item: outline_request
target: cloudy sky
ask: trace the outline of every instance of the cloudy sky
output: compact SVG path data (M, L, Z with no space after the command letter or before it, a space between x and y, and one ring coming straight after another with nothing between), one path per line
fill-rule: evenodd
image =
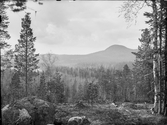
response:
M62 54L86 54L91 53L105 49L112 45L117 44L123 45L129 48L136 49L140 43L138 39L141 35L141 29L146 28L145 20L148 20L143 16L143 12L148 9L145 8L138 13L137 23L131 22L131 26L129 27L123 16L120 16L119 9L123 3L123 1L77 1L73 2L63 1L59 2L53 1L43 1L43 5L38 5L40 4L30 1L27 4L27 8L24 12L14 13L11 10L7 10L7 15L8 13L10 23L8 28L11 38L8 42L13 46L18 43L19 36L21 29L21 18L23 18L26 12L30 12L32 21L31 27L33 30L34 34L37 38L35 45L37 52L41 54L51 52L49 53ZM35 10L37 12L35 15Z

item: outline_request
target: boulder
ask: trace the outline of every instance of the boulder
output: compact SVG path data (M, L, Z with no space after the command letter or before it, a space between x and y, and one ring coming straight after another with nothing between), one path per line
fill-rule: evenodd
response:
M89 119L85 117L87 116L74 116L76 117L71 117L68 121L68 125L89 125L92 123L88 120Z
M7 105L2 108L2 112L3 112L7 111L10 107L9 108L9 104Z
M33 122L34 125L46 125L48 123L53 123L54 119L55 109L56 107L52 104L46 101L40 99L35 96L29 96L31 97L26 97L16 101L15 103L10 104L2 109L3 113L2 120L4 124L2 125L5 125L9 123L13 123L18 122L19 124L27 125L25 124L30 124L30 122ZM27 119L24 119L25 116L27 116ZM30 119L31 116L31 121Z
M4 110L3 111L4 107L2 110L2 124L5 125L17 124L22 125L30 125L32 123L32 119L27 110L23 108L19 108L8 106L8 109Z

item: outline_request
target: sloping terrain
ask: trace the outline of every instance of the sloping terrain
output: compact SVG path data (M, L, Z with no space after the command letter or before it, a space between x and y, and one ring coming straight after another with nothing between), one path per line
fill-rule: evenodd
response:
M53 54L53 56L56 56L57 60L56 59L55 65L66 66L79 66L94 65L108 65L113 67L118 64L121 63L125 63L133 62L135 59L135 55L134 55L130 52L136 52L138 51L134 49L130 49L124 46L120 45L113 45L102 51L97 52L89 54L83 55L59 55ZM42 63L41 56L40 58L40 63Z

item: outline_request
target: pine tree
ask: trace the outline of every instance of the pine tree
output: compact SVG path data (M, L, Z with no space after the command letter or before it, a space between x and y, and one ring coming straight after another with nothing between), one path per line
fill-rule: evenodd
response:
M37 65L39 61L37 58L39 55L40 54L35 54L36 49L34 47L34 43L36 39L37 38L33 36L33 32L31 28L30 29L31 21L30 15L28 12L22 20L22 27L20 35L20 39L17 41L20 43L16 44L15 49L16 54L15 55L15 67L20 73L24 78L25 76L25 81L26 95L28 95L28 90L32 77L33 73L38 67Z

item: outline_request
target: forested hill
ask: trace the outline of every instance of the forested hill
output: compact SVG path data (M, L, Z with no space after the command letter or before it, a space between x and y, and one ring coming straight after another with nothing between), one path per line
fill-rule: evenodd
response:
M54 54L54 57L52 54L52 58L54 58L56 57L55 65L64 66L74 67L75 66L83 67L92 66L97 66L101 65L114 67L117 68L121 68L125 65L123 64L129 64L130 68L133 61L134 63L135 57L131 52L137 52L137 49L130 49L124 46L120 45L113 45L102 51L99 51L94 53L83 55L58 55ZM40 55L40 60L41 64L43 60L42 57L43 56L45 56L45 59L47 59L47 54L43 54L45 55Z

